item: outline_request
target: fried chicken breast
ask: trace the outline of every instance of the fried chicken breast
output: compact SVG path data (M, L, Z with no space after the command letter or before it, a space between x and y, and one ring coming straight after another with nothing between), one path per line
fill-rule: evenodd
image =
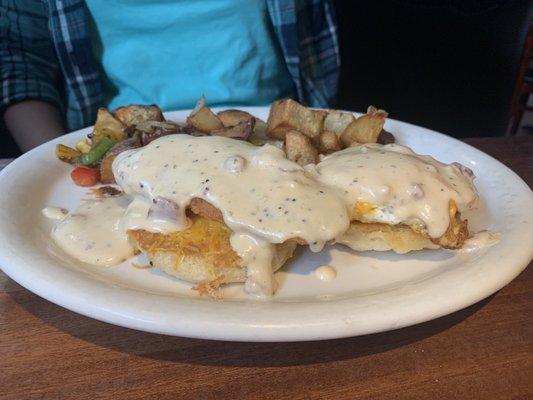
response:
M216 281L220 284L234 282L243 282L246 278L246 267L242 260L230 246L230 240L231 231L223 222L192 213L190 217L191 223L190 228L168 234L154 233L143 230L128 230L128 237L133 246L144 254L153 264L169 274L189 282L198 283ZM296 247L296 243L289 242L276 245L276 251L272 267L274 272L280 268L292 255Z

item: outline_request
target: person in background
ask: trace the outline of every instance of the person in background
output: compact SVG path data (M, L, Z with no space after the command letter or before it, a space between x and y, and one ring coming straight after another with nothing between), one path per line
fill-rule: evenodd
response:
M25 151L67 132L93 124L98 107L105 106L110 108L130 104L157 104L164 110L192 108L199 97L205 95L210 105L238 106L267 105L277 98L292 97L309 106L326 107L334 105L337 90L340 62L336 23L331 0L205 0L201 1L127 0L116 2L101 0L59 0L55 1L25 0L0 0L0 31L1 111L8 129L21 149Z

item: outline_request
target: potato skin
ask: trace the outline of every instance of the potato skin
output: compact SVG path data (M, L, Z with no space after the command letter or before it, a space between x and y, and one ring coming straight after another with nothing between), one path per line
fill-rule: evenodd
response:
M210 135L216 136L220 136L237 139L244 140L248 140L254 129L255 119L252 118L246 121L239 122L238 124L230 127L224 127L223 129L211 131Z
M165 121L161 110L158 106L154 104L150 105L139 105L133 104L126 106L120 107L114 110L113 115L127 127L130 128L144 121Z
M382 129L382 130L378 136L377 141L377 143L385 145L386 144L390 144L395 143L395 137L389 132L384 129Z
M383 128L387 115L385 111L377 109L373 106L369 106L367 113L361 116L349 124L341 134L340 137L342 143L344 147L349 147L355 143L376 143L379 135Z
M212 112L210 108L204 105L197 110L194 110L187 118L187 125L195 129L200 132L207 133L214 131L220 130L224 128L224 126L218 116Z
M285 151L288 159L297 163L302 166L317 162L318 158L318 151L313 145L309 137L295 130L291 130L286 133L285 140Z
M335 132L329 131L325 131L320 135L318 149L320 154L329 154L342 149L340 140L338 136Z
M223 222L223 217L221 211L217 208L205 200L200 198L196 197L191 200L189 205L190 211L207 219L214 220L219 222Z
M324 124L324 131L330 131L340 135L345 128L352 122L356 119L352 113L334 110L328 110L328 113L325 119Z
M252 121L253 119L255 123L255 117L249 113L244 111L233 109L228 109L230 110L225 110L217 113L217 115L224 127L232 127L244 122Z
M274 102L271 107L267 123L267 134L271 137L278 139L284 139L287 132L293 130L297 130L314 141L318 140L323 128L327 112L322 110L313 110L303 106L294 100L288 99L283 99Z
M90 136L93 142L96 143L106 136L116 141L124 140L127 136L126 128L123 123L114 116L105 108L99 108L97 114L97 115L92 134Z

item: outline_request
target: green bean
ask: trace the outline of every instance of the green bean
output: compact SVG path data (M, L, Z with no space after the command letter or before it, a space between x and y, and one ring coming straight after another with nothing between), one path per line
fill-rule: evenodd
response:
M89 152L81 156L80 160L82 164L87 165L91 165L96 163L102 159L107 152L109 150L118 142L106 136L104 136Z

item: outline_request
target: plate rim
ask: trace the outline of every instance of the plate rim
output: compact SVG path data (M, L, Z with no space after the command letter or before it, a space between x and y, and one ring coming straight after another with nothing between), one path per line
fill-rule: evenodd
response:
M72 311L92 318L124 327L156 333L196 338L238 341L297 341L330 339L375 333L413 325L443 316L471 305L489 296L509 283L525 269L533 256L533 247L521 253L521 258L513 263L514 268L507 268L507 274L503 274L497 282L470 292L468 296L453 299L439 308L438 312L429 306L423 313L419 310L406 318L404 313L400 321L390 317L380 323L366 323L357 319L352 313L345 312L346 318L341 321L322 317L311 320L307 323L257 324L239 322L238 318L231 318L223 324L207 320L206 316L189 319L191 327L161 320L162 313L151 310L136 315L134 310L128 309L121 313L108 305L104 295L93 303L80 307L80 303L96 293L103 294L117 289L81 275L76 278L69 276L75 281L80 278L85 281L84 293L55 292L49 282L24 276L24 268L17 268L17 257L10 258L5 243L5 235L1 227L0 228L0 261L0 268L12 279L28 290L56 304ZM410 129L421 129L440 140L449 141L456 145L464 146L476 156L491 160L501 170L513 177L513 184L519 184L521 189L529 190L531 202L533 195L530 188L517 174L504 164L478 149L457 139L423 127L401 121L390 119L392 123L403 125ZM36 154L38 149L63 140L67 137L76 137L91 128L87 127L70 133L38 147L13 161L0 172L0 185L4 184L12 172ZM195 312L190 308L197 308L200 301L213 311L207 317L215 316L220 308L220 303L195 299L179 299L183 307L177 309ZM249 307L261 312L262 305L271 303L230 302L235 312L240 312ZM293 303L279 303L275 304L290 316L297 317L302 310ZM240 107L253 113L266 111L270 107ZM171 119L177 114L185 113L190 110L166 111L166 116ZM346 303L351 303L353 298L333 300L337 305L342 304L347 311ZM326 310L331 303L325 302L317 302L318 311ZM133 289L119 289L128 298L130 292L139 293ZM150 295L144 292L143 297ZM213 109L226 109L222 107ZM152 295L158 297L163 295Z

